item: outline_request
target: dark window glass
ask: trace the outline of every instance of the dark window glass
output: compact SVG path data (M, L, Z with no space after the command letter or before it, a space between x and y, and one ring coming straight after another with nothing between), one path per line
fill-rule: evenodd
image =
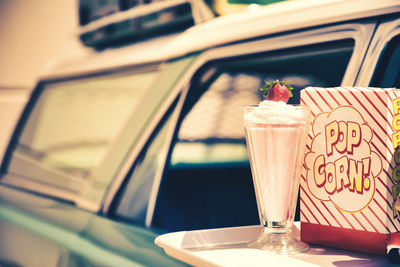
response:
M386 46L381 56L373 77L372 81L370 85L374 87L379 87L388 88L393 87L400 88L400 36L397 36L390 41Z
M339 86L342 80L353 50L354 41L349 40L254 55L249 55L211 62L202 68L194 78L181 116L181 120L173 144L171 154L164 173L152 226L173 230L185 230L246 225L259 223L242 122L244 106L257 103L262 99L259 89L266 80L272 81L277 79L289 81L295 89L290 103L300 103L300 90L307 86Z

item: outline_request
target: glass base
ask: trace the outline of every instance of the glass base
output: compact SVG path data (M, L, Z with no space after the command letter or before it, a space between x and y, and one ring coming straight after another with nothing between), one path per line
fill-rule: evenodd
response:
M267 250L274 253L279 254L287 255L288 254L300 253L305 252L309 250L308 244L296 239L291 231L274 231L270 229L266 228L256 240L249 243L246 245L250 248L254 248L263 250Z

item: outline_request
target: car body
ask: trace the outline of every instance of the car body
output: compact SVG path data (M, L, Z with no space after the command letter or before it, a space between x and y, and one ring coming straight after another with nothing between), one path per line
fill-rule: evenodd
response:
M242 123L243 106L257 103L261 98L259 90L265 80L283 79L291 82L295 89L290 103L300 103L299 91L306 86L361 86L400 87L400 5L399 1L331 0L327 1L288 1L217 18L194 26L182 32L145 39L123 47L88 52L86 56L62 63L41 79L28 102L11 139L1 167L0 204L0 264L14 266L177 266L184 264L170 258L154 245L154 239L158 234L173 231L259 224Z

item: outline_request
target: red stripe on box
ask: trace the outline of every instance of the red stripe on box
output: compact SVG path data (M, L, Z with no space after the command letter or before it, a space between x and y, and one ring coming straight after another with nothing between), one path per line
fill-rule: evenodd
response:
M351 214L353 217L366 232L367 230L365 227L354 214Z
M311 105L310 108L310 112L313 117L317 116L316 115L313 111L312 109L311 111ZM301 98L301 102L304 104L306 104L304 98Z
M377 135L374 129L373 131L374 135L378 140L379 138L379 140L388 151L390 153L392 152L391 148L387 145L387 143L383 140L382 139L378 134ZM387 160L385 155L385 159L389 164L390 166L390 161ZM387 136L388 138L392 138L388 135ZM375 145L373 146L377 149L378 149Z
M302 210L301 209L300 213L302 217L304 220L301 221L309 222L310 222L310 221Z
M373 91L376 96L381 102L382 104L386 106L387 108L387 109L393 118L394 115L393 112L391 108L388 108L387 106L387 102L386 104L385 102L380 96L376 90ZM389 98L391 99L390 95Z
M388 138L392 138L391 137L383 127L370 112L365 106L362 102L354 93L355 92L350 91L349 92L353 97L363 108L370 117L378 126ZM383 141L375 132L375 130L373 130L374 132L374 137L375 135L390 152L392 150L387 146L386 142Z
M344 96L343 92L339 89L338 91L341 96L346 100L348 104L352 106L352 103Z
M374 201L383 212L387 216L389 220L393 225L395 228L397 232L398 230L394 223L390 217L387 212L379 203L376 199L376 197L375 196ZM382 198L383 202L385 202L388 206L390 211L391 209L391 205L388 201L386 197L384 197L382 193L376 188L376 189L375 193L376 191L381 198Z
M331 91L327 90L328 93L331 97L336 103L339 107L340 106L340 102L335 98Z
M375 192L379 192L377 193L385 200L389 207L391 207L391 206L390 202L387 201L387 197L384 197L382 192L375 186ZM381 177L378 176L377 179L384 187L389 193L389 195L391 195L391 191L389 187L382 181Z
M326 104L330 109L330 110L334 109L332 107L327 101L321 94L319 90L316 91L317 93L320 97Z
M378 179L381 183L387 190L391 195L391 190L387 185L387 184L383 182L380 176L377 177ZM388 205L391 206L391 204Z
M370 144L374 147L375 151L379 153L381 157L382 158L388 163L391 168L390 162L382 152L378 149L374 143L372 143ZM374 134L375 136L375 133Z
M400 97L400 91L398 90L391 90L390 93L391 91L395 98L396 98Z
M385 90L384 91L385 93L390 99L391 97L389 93L391 91Z
M388 228L386 226L381 220L377 214L369 207L368 207L371 212L380 223L385 227L388 232L390 232ZM361 212L361 214L364 218L371 226L376 232L379 232L372 222L366 217L364 213ZM375 186L375 191L379 193L380 196L382 196L382 194ZM353 215L354 218L360 223L362 227L366 230L364 227L357 218ZM387 213L385 212L384 212L385 214ZM384 200L386 200L385 198Z
M392 174L391 176L390 173L388 173L386 169L383 169L384 173L385 173L387 178L389 179L392 184L392 185L396 184L392 178ZM390 164L389 166L390 168L393 173L393 169L394 169Z
M370 211L378 220L387 231L389 234L390 232L390 231L384 222L382 222L382 221L379 217L375 212L369 205L368 208Z
M390 217L386 210L383 209L383 208L375 198L373 199L375 203L387 217L390 222L391 222L394 227L397 233L399 231L398 229Z
M370 112L364 105L360 99L352 92L350 90L350 93L353 97L363 108L368 114L373 121L375 121L375 122L379 127L386 135L388 138L392 138L391 137L383 127ZM389 151L391 150L383 140L378 135L374 133L374 134L383 144Z
M381 126L369 112L366 108L361 102L354 94L355 93L349 90L348 88L347 90L353 97L363 108L375 122L377 125L381 127ZM349 105L353 106L352 102L348 100L340 89L340 87L338 91L341 96L346 100ZM342 88L345 89L347 88Z
M385 187L385 188L389 193L391 191L387 184L383 182L381 177L379 176L374 179L377 180ZM378 191L380 194L379 190L375 190Z
M343 226L339 221L333 214L323 201L321 201L321 203L332 217L337 223L339 226L343 228Z
M378 194L384 199L386 203L390 208L391 210L392 205L390 203L387 199L387 198L383 196L381 192L377 191L375 191L379 193Z
M362 94L364 97L375 109L386 122L387 118L384 114L383 115L380 109L372 102L370 98L367 97L363 94ZM385 103L386 112L387 111L391 111ZM392 125L390 122L389 124L392 129Z
M302 178L304 182L307 182L307 178L306 180L305 176L301 175L301 179ZM304 165L303 166L305 169Z
M383 181L382 180L382 179L379 175L377 178L379 181L386 189L389 193L390 195L392 194L391 191L391 187L390 187ZM391 204L388 205L391 206ZM385 172L387 175L386 171Z
M350 229L346 229L315 224L305 222L301 222L301 240L308 243L350 250L357 251L379 255L386 255L387 234L363 231Z
M353 88L357 90L362 93L361 94L375 109L381 116L382 118L386 120L386 116L382 114L380 110L371 100L371 98L366 96L364 92L364 90L368 90L367 91L375 94L375 95L380 101L386 109L387 110L388 110L390 114L391 110L390 108L389 110L387 103L384 102L377 92L377 88L374 89L365 87L355 87ZM347 90L351 91L350 89L346 87Z
M339 208L335 206L336 210L341 214L346 221L351 227L352 228L355 230L356 229L352 224L347 218L345 214L343 214L343 213Z
M371 222L365 215L363 212L360 212L360 213L364 218L371 226L374 230L375 232L379 233L379 232Z
M331 224L327 218L326 218L324 214L316 204L313 200L313 198L308 194L306 190L305 191L302 185L300 185L300 187L303 192L303 196L305 196L307 197L309 201L315 208L319 213L320 217L322 217L325 221L327 224L331 226ZM312 213L311 208L310 211L314 216L316 215ZM304 197L303 197L303 201L305 201ZM318 202L320 201L318 200L317 200Z
M376 134L375 130L373 130L373 133L376 138L381 142L388 151L389 152L391 152L391 150L384 141L384 140L381 139L380 136ZM380 153L385 160L389 165L391 168L390 162L386 157L383 152L381 152L375 144L371 142L371 143L374 147L376 151Z
M331 224L320 210L313 200L303 188L304 195L305 194L307 196L310 201L314 206L316 209L327 223L327 224L331 226ZM302 188L301 184L300 187Z
M382 211L382 212L386 214L386 216L388 219L392 224L394 228L394 230L395 228L397 233L399 230L396 225L390 217L386 210L384 210L379 202L374 199L375 203Z
M305 91L308 97L309 97L312 102L314 102L315 106L319 108L318 109L321 111L319 112L323 112L322 108L321 108L311 95L307 90Z
M305 203L303 199L301 197L301 204L305 206L308 210L310 213L314 218L318 224L320 224L319 220L317 218L313 213L306 203Z

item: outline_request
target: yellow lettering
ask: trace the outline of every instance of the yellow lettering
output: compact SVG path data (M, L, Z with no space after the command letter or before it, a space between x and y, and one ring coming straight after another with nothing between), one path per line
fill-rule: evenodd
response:
M394 99L392 103L393 103L393 108L394 114L395 114L399 113L400 107L400 97L396 99Z
M400 129L400 114L397 114L393 119L392 125L394 130L397 131L399 131Z
M350 180L347 173L348 173L348 158L345 156L344 156L335 161L335 163L336 183L336 188L337 192L339 192L343 190L343 187L346 188L350 186Z
M353 154L353 147L358 146L360 145L361 141L361 129L359 125L359 124L352 122L348 122L347 128L348 126L347 139L347 151L349 154Z
M337 148L338 152L343 153L346 151L347 145L346 134L347 136L347 125L344 121L340 121L338 124L339 128L338 140L336 146L336 150Z
M362 194L363 190L362 179L363 175L363 167L362 162L356 162L355 160L349 159L349 175L350 183L349 190L353 192L356 190L358 194L359 193Z
M333 163L329 163L325 165L326 177L325 190L326 190L328 194L333 194L336 190L336 179L335 170L335 166Z
M335 121L332 122L325 126L326 142L326 148L327 154L328 156L332 155L333 151L333 146L337 143L338 139L339 131L338 123Z
M314 178L317 186L321 187L324 186L325 182L325 173L323 169L325 164L325 159L323 155L319 155L316 159L314 163Z
M392 134L393 147L396 148L397 148L400 142L400 132L397 132Z

